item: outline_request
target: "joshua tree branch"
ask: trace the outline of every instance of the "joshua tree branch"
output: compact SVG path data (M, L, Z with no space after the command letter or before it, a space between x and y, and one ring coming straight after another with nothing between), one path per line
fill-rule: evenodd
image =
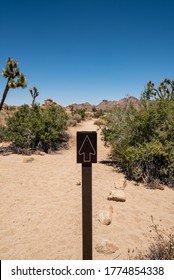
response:
M8 85L8 83L10 79L8 79L4 92L1 100L0 107L0 111L1 111L4 103L7 96L7 94L10 88Z

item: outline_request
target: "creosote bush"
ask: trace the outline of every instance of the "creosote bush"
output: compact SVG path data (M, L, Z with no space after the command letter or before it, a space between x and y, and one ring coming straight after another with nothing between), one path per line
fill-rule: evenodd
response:
M103 131L103 137L106 143L111 144L113 157L117 163L127 175L131 179L138 181L144 181L145 184L149 185L153 180L157 180L170 186L174 187L174 117L173 119L174 111L174 101L172 100L163 99L151 101L143 99L142 102L142 106L141 110L137 110L130 105L126 109L118 108L111 111L106 118L107 124Z
M78 116L76 115L80 116L81 120L85 120L86 114L86 109L74 109L76 110L71 110L72 116Z
M6 137L5 132L5 126L4 126L0 124L0 142L1 142L5 141Z
M93 117L96 118L100 118L104 116L105 112L104 110L100 109L97 110L95 107L95 111L93 108L92 112L93 110Z
M14 113L14 115L7 120L6 134L9 141L11 141L14 143L17 152L22 153L28 151L41 150L45 152L52 150L57 150L63 142L67 140L65 136L65 132L67 124L67 116L63 108L52 105L42 109L39 105L35 104L31 107L25 105L21 106L18 111Z

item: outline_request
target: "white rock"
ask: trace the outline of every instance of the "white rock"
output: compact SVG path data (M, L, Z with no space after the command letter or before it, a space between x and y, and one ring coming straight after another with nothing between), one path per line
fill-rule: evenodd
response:
M126 200L125 192L123 190L117 189L115 189L111 191L107 199L110 200L116 201L125 202Z
M116 252L119 248L116 245L116 244L109 240L105 239L101 239L95 246L96 251L99 253L104 254L112 254Z
M36 151L35 154L36 155L44 156L45 154L45 152L40 151Z
M98 220L103 224L106 225L110 225L112 220L113 209L112 205L104 205L103 209L102 210L99 214L98 216Z

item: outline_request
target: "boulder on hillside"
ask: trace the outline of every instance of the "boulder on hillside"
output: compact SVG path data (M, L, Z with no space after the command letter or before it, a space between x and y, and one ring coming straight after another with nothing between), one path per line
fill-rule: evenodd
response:
M95 250L99 253L104 254L112 254L114 253L119 249L114 242L111 241L106 239L103 239L99 240L95 246Z
M72 111L79 110L83 109L88 111L92 111L92 108L95 106L89 103L90 102L86 102L81 104L77 104L75 103L70 105L66 107L66 109Z
M44 101L44 102L41 106L41 108L46 108L48 106L52 105L57 106L61 106L55 102L51 99L47 99L45 100Z
M110 225L112 221L113 208L112 205L104 205L102 210L101 211L98 216L98 220L101 221L99 222L105 225Z
M113 189L115 190L112 190L107 198L109 200L111 200L121 202L125 202L126 200L126 196L124 190L117 189Z

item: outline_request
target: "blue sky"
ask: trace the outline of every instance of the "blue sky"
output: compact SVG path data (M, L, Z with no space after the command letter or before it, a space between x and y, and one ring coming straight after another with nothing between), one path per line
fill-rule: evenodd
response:
M56 0L43 1L37 0L24 1L18 0L0 1L0 71L4 68L8 56L18 60L20 69L26 76L29 87L23 90L18 89L9 91L6 103L18 105L26 103L31 104L30 87L36 86L40 93L37 102L42 103L46 98L51 98L58 103L64 106L73 103L89 102L96 105L104 99L117 100L131 95L139 98L147 82L151 80L157 85L165 78L174 79L174 1L170 0L160 1L148 0L144 1L132 0ZM6 80L1 75L0 80L0 96L2 95Z

